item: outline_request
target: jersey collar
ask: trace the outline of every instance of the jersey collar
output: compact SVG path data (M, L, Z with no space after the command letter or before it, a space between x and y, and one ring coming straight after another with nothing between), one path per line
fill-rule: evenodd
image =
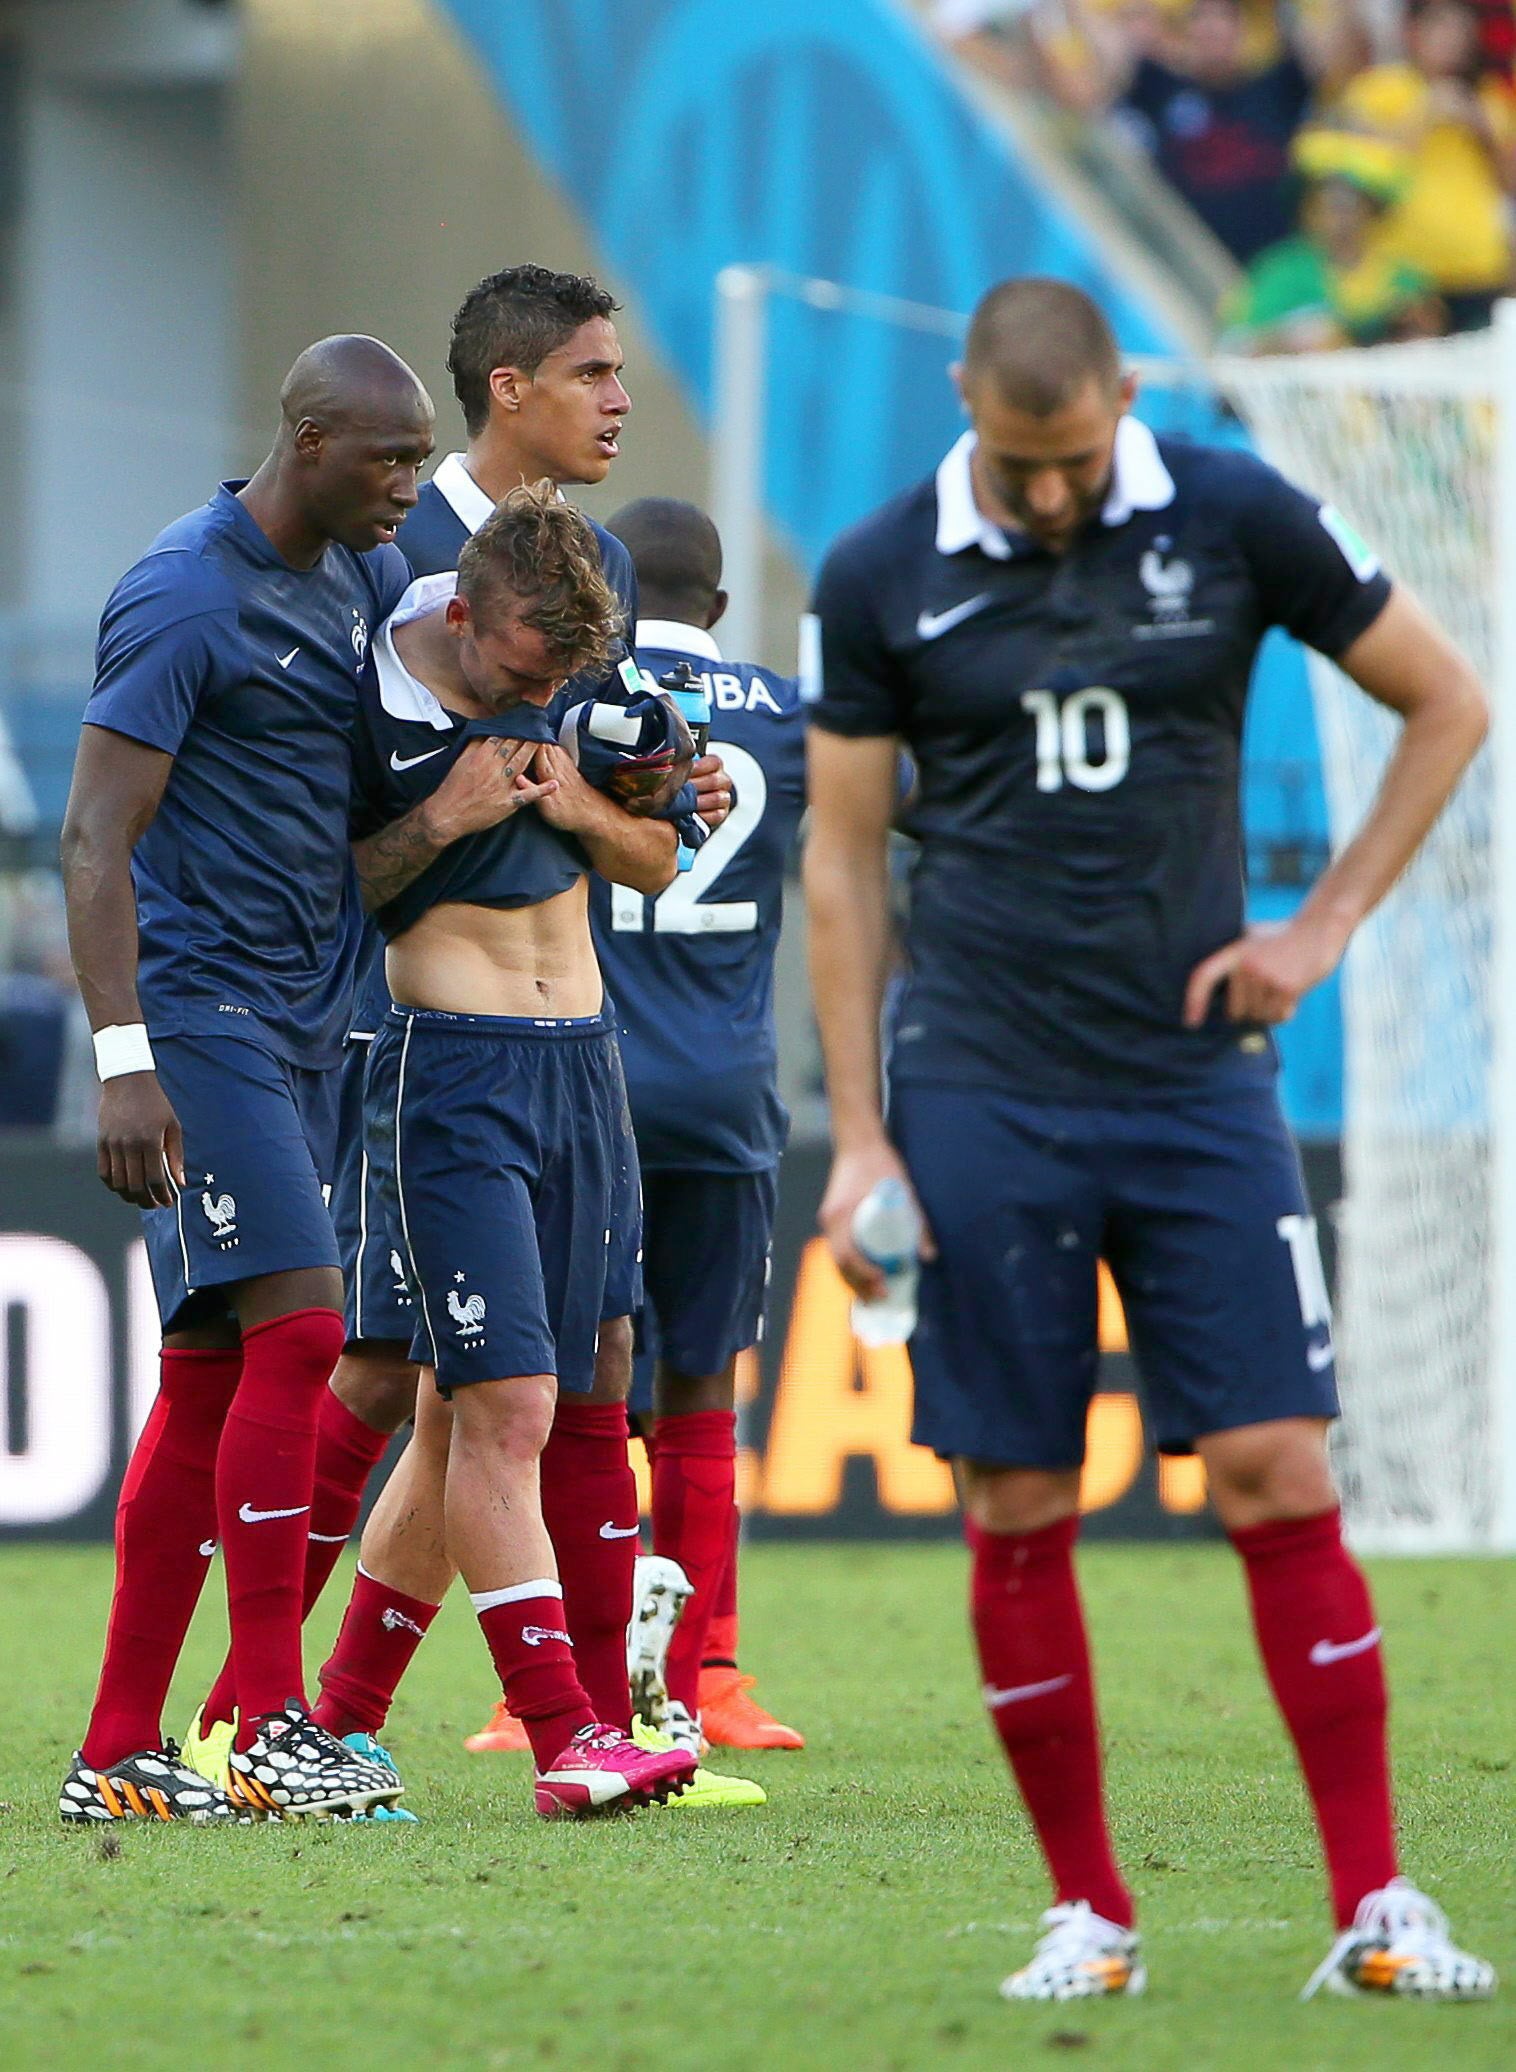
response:
M722 661L721 649L709 631L683 622L639 618L636 627L636 647L684 654L716 662Z
M393 629L435 609L455 593L457 581L456 572L445 572L417 579L407 588L395 610L381 626L372 646L381 706L391 718L428 723L438 730L453 732L459 716L449 713L432 692L409 672L399 657L393 642Z
M434 471L431 481L472 536L491 515L495 507L493 501L468 472L463 455L453 451L443 459Z
M972 429L964 433L940 463L936 476L937 506L936 548L940 554L953 555L975 546L991 558L1008 561L1017 550L1013 538L980 511L973 492L971 458L978 439ZM1151 430L1137 418L1126 414L1117 427L1111 488L1101 515L1102 524L1113 527L1127 523L1136 511L1165 509L1175 498L1175 485Z

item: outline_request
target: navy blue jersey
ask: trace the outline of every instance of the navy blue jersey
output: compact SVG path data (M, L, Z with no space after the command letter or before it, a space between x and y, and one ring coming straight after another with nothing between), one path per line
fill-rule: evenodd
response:
M1180 1025L1185 984L1198 961L1242 932L1245 915L1238 773L1245 702L1260 639L1275 624L1335 657L1378 618L1390 589L1376 562L1341 520L1248 453L1162 439L1124 419L1107 506L1061 557L988 524L972 501L969 434L937 472L848 533L829 553L817 583L821 680L807 686L814 723L837 735L901 737L918 766L907 977L896 1016L891 1071L896 1080L976 1082L1052 1099L1102 1099L1272 1072L1272 1043L1228 1020L1222 996L1199 1032Z
M804 805L804 723L796 681L743 663L725 663L712 637L693 627L645 620L637 631L642 669L656 677L681 660L691 661L705 684L712 706L710 748L723 758L734 785L735 809L671 886L654 899L593 878L590 906L597 948L616 1016L641 1162L644 1168L755 1172L777 1161L788 1123L776 1087L777 1045L773 1009L773 967L781 922L785 864Z
M395 614L380 629L360 685L353 745L353 835L358 839L398 819L436 789L469 740L489 735L548 742L558 739L551 710L523 703L490 718L470 718L450 711L404 667L393 645L394 628L426 613L453 591L450 575L413 583ZM577 837L552 827L530 806L496 825L454 842L372 918L386 940L401 934L436 905L451 903L507 908L538 904L568 889L592 868Z
M494 503L468 473L460 454L447 455L420 491L416 508L405 518L397 543L417 578L456 571L460 549L493 512ZM390 1006L379 930L367 926L363 937L352 1034L371 1038ZM628 636L636 622L637 584L630 557L622 542L587 518L599 546L604 573L625 612ZM567 688L566 704L601 694L618 702L623 694L608 677L603 693L598 682L575 678ZM419 797L435 788L429 782Z
M349 741L358 679L371 633L404 593L406 566L390 545L360 555L332 543L309 571L288 566L239 500L236 483L223 485L208 504L172 524L116 586L101 618L95 682L83 719L174 756L159 810L132 855L140 940L138 993L151 1034L243 1034L292 1064L313 1068L335 1061L349 1019L358 910L348 845Z

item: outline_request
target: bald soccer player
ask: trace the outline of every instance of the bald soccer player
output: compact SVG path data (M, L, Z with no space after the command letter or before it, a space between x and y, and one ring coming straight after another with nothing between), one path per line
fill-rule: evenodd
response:
M413 372L378 340L337 336L304 352L285 380L276 444L256 474L170 526L119 583L105 609L62 840L72 954L93 1030L102 1085L98 1165L105 1185L141 1209L164 1334L160 1390L123 1482L117 1525L117 1577L98 1692L85 1738L59 1794L65 1822L228 1818L241 1806L272 1814L352 1813L396 1798L400 1780L315 1726L304 1709L299 1619L319 1401L343 1342L340 1260L327 1208L339 1060L349 1015L357 908L348 836L349 736L370 633L398 602L410 575L393 542L432 444L433 406ZM242 1727L229 1796L183 1766L161 1729L162 1703L216 1546L223 1550ZM473 757L449 776L459 820L489 825L510 809L511 780Z

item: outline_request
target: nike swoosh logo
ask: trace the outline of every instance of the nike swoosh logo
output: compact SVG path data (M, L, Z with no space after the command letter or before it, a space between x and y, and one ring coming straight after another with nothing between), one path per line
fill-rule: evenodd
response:
M1326 1641L1319 1641L1310 1649L1309 1660L1313 1666L1326 1666L1365 1653L1377 1645L1381 1637L1381 1629L1377 1626L1359 1639L1347 1643L1337 1644Z
M933 641L978 612L994 600L989 593L984 593L941 613L922 612L917 619L917 634L924 641Z
M636 1525L628 1528L618 1528L608 1521L599 1527L599 1536L607 1541L634 1537L640 1530L640 1526Z
M1334 1355L1334 1346L1330 1340L1324 1344L1308 1346L1306 1356L1308 1367L1314 1372L1322 1372L1333 1363Z
M426 761L444 751L441 747L416 756L401 758L397 751L391 753L390 764L392 771L399 773Z
M280 667L287 670L296 655L301 651L297 645L290 650L288 654L277 658Z
M217 1549L217 1540L209 1539L199 1544L199 1554L206 1559L213 1557Z
M308 1540L312 1542L331 1544L344 1544L349 1536L345 1533L330 1535L308 1532Z
M983 1691L984 1701L989 1708L996 1709L1042 1695L1048 1695L1064 1688L1073 1682L1073 1673L1067 1673L1058 1677L1021 1686L1002 1689L987 1684Z
M310 1510L310 1504L284 1509L256 1510L245 1502L240 1506L238 1515L241 1521L249 1524L287 1518L300 1515Z

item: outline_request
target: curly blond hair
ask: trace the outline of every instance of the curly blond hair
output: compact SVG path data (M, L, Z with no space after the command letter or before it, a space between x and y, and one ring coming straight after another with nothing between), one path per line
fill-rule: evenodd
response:
M626 630L621 605L605 579L596 538L582 514L560 497L555 484L545 480L512 489L460 551L457 589L482 627L496 624L512 610L543 637L554 662L568 676L606 673Z

